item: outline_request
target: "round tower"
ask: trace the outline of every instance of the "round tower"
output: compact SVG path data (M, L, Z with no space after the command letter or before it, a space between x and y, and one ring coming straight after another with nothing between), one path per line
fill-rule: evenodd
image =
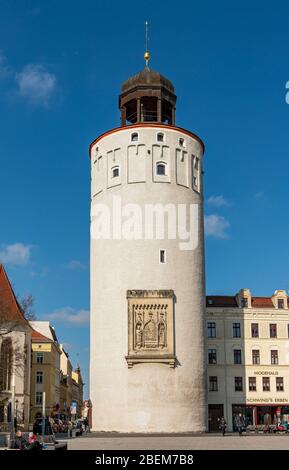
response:
M203 141L192 132L176 126L175 119L176 94L173 84L166 78L149 68L147 63L145 68L123 84L119 100L121 115L121 126L104 133L93 141L90 147L91 169L91 280L90 359L90 397L92 401L92 430L100 431L163 433L202 432L206 430L206 371L204 351L204 331L205 309L203 201L202 162L204 151Z

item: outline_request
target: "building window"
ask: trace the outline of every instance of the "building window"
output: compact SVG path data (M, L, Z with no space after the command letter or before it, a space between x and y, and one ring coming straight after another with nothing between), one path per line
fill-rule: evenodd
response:
M218 380L217 376L210 376L209 379L209 391L212 392L218 391Z
M271 364L274 365L278 365L278 351L276 350L271 350Z
M131 136L131 141L133 142L138 141L138 133L132 133Z
M255 364L260 364L260 351L258 350L252 350L252 363Z
M243 378L241 377L235 377L235 391L243 391Z
M248 308L248 298L241 298L241 308Z
M43 401L43 392L36 392L36 405L42 405Z
M157 136L157 141L160 142L164 142L164 134L162 133L158 133Z
M166 263L166 251L164 250L160 250L159 255L159 262L162 263Z
M44 353L42 352L37 352L36 355L36 360L37 364L43 364L44 358Z
M241 337L241 327L240 323L233 323L233 336L234 338L238 338Z
M208 322L207 327L208 338L215 338L216 336L216 323L214 322Z
M216 364L217 362L217 353L216 349L209 349L208 352L208 363L211 364Z
M263 383L263 391L266 392L270 391L270 378L268 377L263 377L262 381Z
M161 176L165 176L166 174L166 164L164 163L158 163L156 166L156 174Z
M184 138L179 138L179 144L181 147L185 147L185 142Z
M36 383L38 384L42 384L43 382L43 372L39 371L37 371L36 374Z
M11 390L12 369L13 357L13 351L12 342L11 338L7 338L3 337L2 341L0 353L0 395L2 390Z
M115 166L117 167L113 167L112 170L112 178L115 178L119 176L120 175L120 171L119 166Z
M249 391L257 391L256 382L256 377L249 377Z
M197 191L199 192L200 186L200 162L199 158L193 155L192 156L192 188Z
M258 323L252 323L251 326L251 336L254 337L259 337L259 332Z
M277 324L270 324L270 338L277 338Z
M278 309L284 309L284 299L278 299L277 306L278 304Z
M276 377L276 391L284 391L284 386L283 377Z
M241 350L237 349L239 350L235 350L233 351L234 353L234 364L240 364L242 363L241 356Z

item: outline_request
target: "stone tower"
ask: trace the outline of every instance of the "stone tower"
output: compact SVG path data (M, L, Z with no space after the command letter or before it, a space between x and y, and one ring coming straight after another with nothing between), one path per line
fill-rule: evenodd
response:
M150 69L147 63L144 69L124 82L119 99L121 126L108 131L95 139L90 146L91 170L91 288L90 397L92 401L92 430L99 431L162 433L201 432L206 431L206 384L204 346L205 295L202 163L204 148L203 142L192 132L176 126L175 120L176 98L174 86L168 79ZM193 243L185 242L191 225ZM182 217L185 223L180 227Z

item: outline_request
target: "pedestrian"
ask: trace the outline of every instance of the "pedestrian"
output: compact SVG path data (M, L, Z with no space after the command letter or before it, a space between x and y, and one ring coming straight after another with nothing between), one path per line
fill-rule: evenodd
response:
M243 432L245 426L244 422L244 418L242 414L243 413L239 413L236 417L235 419L235 423L237 430L239 434L239 436L242 436L242 432Z
M14 449L21 450L25 450L27 446L27 441L24 436L23 436L21 431L17 431L14 445Z
M43 447L37 439L36 435L32 432L30 432L29 435L27 443L26 450L42 450Z
M227 425L226 421L223 416L220 421L220 423L219 427L222 432L222 435L225 436Z
M83 422L83 423L85 427L85 432L88 433L89 431L89 426L88 419L86 416Z

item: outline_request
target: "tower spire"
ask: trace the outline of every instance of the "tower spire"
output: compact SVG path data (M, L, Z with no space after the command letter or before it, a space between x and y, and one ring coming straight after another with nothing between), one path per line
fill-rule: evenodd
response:
M150 55L150 54L148 50L148 44L149 40L148 31L148 21L146 21L145 24L145 52L144 57L146 64L147 69L149 65Z

